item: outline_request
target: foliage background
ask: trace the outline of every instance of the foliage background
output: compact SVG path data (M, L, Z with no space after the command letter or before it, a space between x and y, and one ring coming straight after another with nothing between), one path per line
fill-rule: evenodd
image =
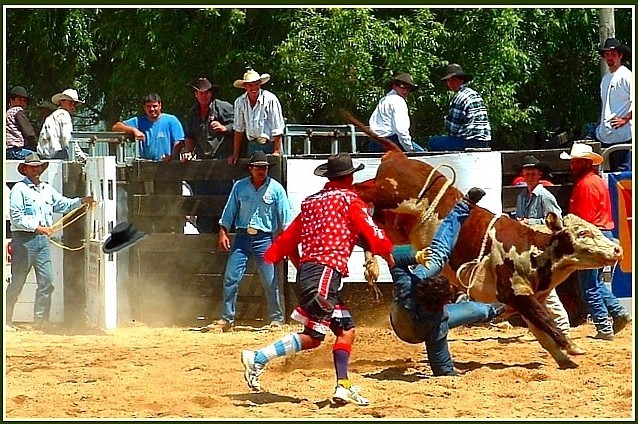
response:
M163 97L164 110L183 118L194 99L188 84L205 75L220 86L217 97L232 102L242 92L231 85L250 66L273 77L265 88L280 96L287 123L312 124L341 124L340 107L350 111L366 123L379 98L385 93L391 77L401 72L410 72L421 88L408 99L412 117L412 134L425 147L430 136L443 133L443 121L451 94L440 81L446 64L455 61L475 77L470 84L482 94L487 104L494 133L494 149L541 148L556 131L568 130L583 131L587 123L596 121L599 111L600 58L597 52L599 33L599 10L595 8L501 8L415 8L400 7L368 8L210 8L202 7L168 8L38 8L6 7L6 86L23 85L33 97L29 112L35 117L35 105L67 87L75 87L87 103L78 113L76 129L99 126L108 130L115 121L141 112L141 99L150 92L158 92ZM632 47L632 8L615 8L615 33L620 41Z

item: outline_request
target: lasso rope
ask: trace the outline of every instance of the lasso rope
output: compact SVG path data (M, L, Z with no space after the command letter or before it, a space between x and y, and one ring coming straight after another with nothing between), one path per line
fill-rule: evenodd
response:
M431 203L426 210L422 213L421 218L422 222L429 220L434 213L436 207L447 190L455 181L456 175L455 171L453 167L447 164L440 164L432 169L419 193L417 202L421 202L426 191L429 187L431 180L437 170L442 167L446 167L451 170L452 174L452 178L451 180L446 177L446 181Z
M96 207L88 204L81 204L80 206L75 208L68 212L64 215L50 227L52 231L51 235L62 230L75 222L86 214L88 210L92 210ZM50 243L58 247L68 251L78 251L84 248L88 244L88 240L78 247L70 247L56 241L49 236ZM83 210L70 220L67 218L79 210ZM97 203L93 204L97 206Z
M477 258L471 261L461 265L457 271L457 275L458 280L461 281L461 280L458 276L463 270L468 267L474 265L470 272L466 293L469 298L470 294L470 290L474 285L474 275L480 263L485 256L485 251L490 230L492 229L496 222L503 214L497 214L491 219L486 229L482 242L481 248L479 254Z

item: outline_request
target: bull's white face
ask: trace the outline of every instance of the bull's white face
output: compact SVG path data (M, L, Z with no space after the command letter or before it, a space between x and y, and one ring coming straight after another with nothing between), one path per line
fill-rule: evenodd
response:
M550 243L545 249L541 250L534 246L530 249L519 253L513 245L507 252L501 243L496 240L494 231L490 231L493 242L491 260L493 267L504 265L511 267L510 284L515 293L519 295L530 295L537 291L539 285L544 288L544 292L548 291L564 281L573 272L579 270L600 268L606 265L612 265L621 260L623 255L621 246L604 236L598 228L577 216L570 214L561 219L555 216L547 217L547 225L553 233Z
M594 225L572 214L568 214L562 220L562 231L554 234L556 238L561 237L558 241L560 250L562 243L567 243L567 239L570 240L574 251L572 255L574 259L574 266L578 269L588 269L599 268L607 265L611 265L623 259L623 250L619 244L609 239Z

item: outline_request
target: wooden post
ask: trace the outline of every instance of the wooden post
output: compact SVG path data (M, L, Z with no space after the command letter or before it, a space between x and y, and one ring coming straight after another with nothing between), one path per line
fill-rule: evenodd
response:
M599 35L599 39L600 45L603 45L606 39L615 37L615 24L613 8L600 8L599 11L600 20ZM609 70L604 58L601 57L600 62L601 74L601 78L608 74Z

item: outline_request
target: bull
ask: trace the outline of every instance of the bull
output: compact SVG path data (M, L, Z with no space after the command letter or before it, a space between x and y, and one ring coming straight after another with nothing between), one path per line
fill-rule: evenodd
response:
M549 352L562 370L579 366L567 355L576 350L573 341L558 330L545 304L549 292L576 270L597 268L613 264L622 259L622 248L605 237L598 228L572 214L561 218L551 213L547 218L547 231L533 228L507 216L497 216L484 208L475 207L462 227L458 240L443 271L453 285L468 292L473 299L487 303L500 302L506 304L510 313L519 313L543 348ZM355 184L354 189L362 199L373 206L373 219L389 236L395 244L411 244L417 252L417 260L427 258L427 248L442 220L462 197L462 193L439 171L423 161L411 159L392 142L376 135L352 116L347 115L350 122L383 145L387 151L383 156L374 179Z

